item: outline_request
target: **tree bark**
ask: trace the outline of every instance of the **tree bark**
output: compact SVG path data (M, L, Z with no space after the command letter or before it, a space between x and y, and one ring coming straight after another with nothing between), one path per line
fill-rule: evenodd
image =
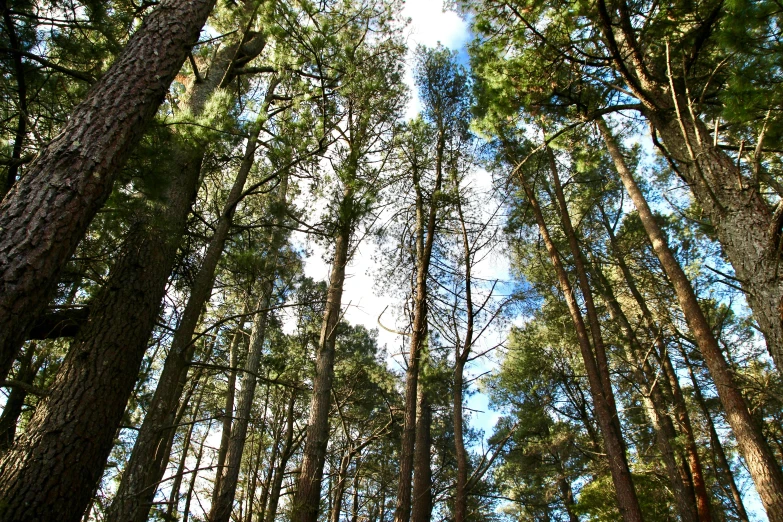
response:
M293 500L291 520L295 522L317 522L321 492L321 485L329 434L329 412L334 373L334 364L336 332L341 315L341 303L350 243L354 227L353 192L349 185L345 190L341 204L341 214L330 278L319 343L316 356L316 372L314 377L309 419L300 474L298 479L296 492Z
M62 269L75 250L91 221L111 192L115 177L156 112L174 77L178 72L213 7L215 0L164 0L144 21L110 69L90 90L85 100L75 108L62 131L29 166L24 177L15 183L0 204L0 306L0 378L6 375L27 333L51 297Z
M254 163L258 135L263 119L252 127L240 168L228 197L224 205L200 268L196 276L184 311L167 356L150 405L139 432L130 458L123 473L120 485L112 503L107 512L107 521L112 522L142 522L146 519L155 491L155 486L163 476L171 446L163 441L173 440L170 431L185 385L188 367L196 350L192 339L203 309L212 292L216 269L232 224L236 206L239 202L249 173ZM192 114L197 115L202 112L210 96L223 85L223 80L236 54L241 39L237 37L234 41L227 42L217 53L212 63L210 74L201 82L193 85L185 105ZM201 145L192 152L194 156L203 157L206 149Z
M783 521L783 472L768 445L761 430L749 412L747 405L699 304L690 282L669 247L667 239L657 222L625 162L623 155L607 124L600 118L597 123L606 143L620 177L636 208L656 254L675 290L681 309L701 351L713 379L728 420L770 520L774 522Z
M201 161L190 162L192 156L186 155L170 181L163 210L143 209L131 226L106 284L96 295L89 319L72 344L47 397L38 407L24 435L0 461L0 519L17 521L54 518L65 521L81 519L93 489L100 479L128 400L133 390L151 331L157 318L165 287L196 191Z
M220 491L220 483L221 471L224 467L230 439L231 429L234 413L237 371L239 345L243 334L240 327L238 327L230 346L229 363L231 370L229 371L222 424L221 435L221 439L216 467L216 474L214 492L217 493Z
M432 411L429 401L426 386L418 386L418 393L415 451L412 507L411 512L411 522L430 522L433 504L432 487L431 456L432 435L431 437Z
M21 414L28 392L23 386L12 386L6 402L0 420L0 455L12 446L15 438L18 419ZM16 376L15 381L31 386L44 360L40 353L33 362L33 357L37 348L36 343L30 343L20 360L20 368Z
M394 518L394 522L409 522L411 514L411 480L413 475L416 428L418 385L421 348L427 337L428 324L427 317L427 282L436 229L437 212L439 204L437 200L441 189L443 174L443 158L445 146L445 134L441 131L438 136L436 158L436 178L429 206L425 213L425 202L418 172L413 171L413 183L415 192L416 222L415 228L416 254L416 280L413 299L413 320L410 337L410 350L406 375L404 422L400 455L400 470Z
M590 338L572 287L556 247L549 234L543 214L534 193L525 178L520 175L520 181L532 208L542 237L555 270L574 325L587 375L596 416L602 433L610 470L615 488L618 508L625 522L642 522L642 516L625 453L625 449L621 436L617 431L612 408L605 394L597 363L590 342Z
M274 522L277 512L286 466L295 449L294 440L294 411L296 399L296 391L292 389L287 409L285 443L281 452L280 461L276 467L273 481L270 489L269 500L269 505L266 516L267 522Z
M606 214L601 210L602 219L610 241L610 245L627 286L642 313L648 329L658 351L657 355L666 376L668 383L669 395L674 405L675 416L681 431L685 437L684 446L686 454L700 521L704 522L712 519L710 499L707 490L706 483L689 415L676 372L672 364L667 347L664 342L663 332L655 320L652 313L637 286L634 278L620 250L615 236Z

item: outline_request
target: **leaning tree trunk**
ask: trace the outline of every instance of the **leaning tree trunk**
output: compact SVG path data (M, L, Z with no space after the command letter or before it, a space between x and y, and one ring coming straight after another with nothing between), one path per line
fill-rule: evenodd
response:
M195 278L188 301L174 337L149 408L136 439L131 456L124 470L119 488L107 513L107 520L111 522L143 522L146 518L159 482L166 467L165 462L170 451L171 430L165 428L172 425L185 385L188 368L194 353L193 336L204 305L211 295L216 269L249 173L254 162L261 120L252 127L241 165L227 200L224 205L200 268ZM191 114L198 115L202 113L211 95L225 84L228 72L237 54L242 39L236 36L233 41L226 42L216 54L207 76L192 86L184 105ZM244 47L252 49L253 54L260 53L266 41L259 34L255 39L246 42ZM203 157L207 148L201 146L192 152L194 157Z
M606 123L601 118L597 122L621 179L635 206L653 247L655 253L674 288L687 323L697 342L716 387L727 418L769 518L773 522L783 521L783 472L767 443L761 429L752 416L706 318L700 306L692 286L668 245L668 240L656 220L624 159L615 139Z
M115 177L156 112L174 77L178 72L213 7L215 0L164 0L144 21L110 69L90 90L85 100L74 109L62 131L39 155L0 203L0 309L0 379L6 375L27 333L53 293L61 271L84 235L91 221L111 193Z
M538 227L557 275L559 283L575 327L578 341L587 376L594 409L603 437L605 449L615 489L617 505L623 519L627 522L641 522L643 518L629 468L621 435L616 429L617 423L613 417L614 411L609 400L605 396L605 390L590 342L590 338L579 306L576 300L576 295L561 260L560 255L549 233L540 207L533 191L524 177L520 176L520 181L535 215Z
M751 309L765 338L768 350L779 371L783 371L783 279L779 270L783 220L782 205L773 213L753 184L743 177L734 160L714 145L712 137L702 122L685 116L681 118L656 114L649 117L672 159L676 162L680 176L686 181L696 199L713 225L718 239L741 284Z
M264 264L263 282L258 285L258 310L254 316L250 340L250 346L243 376L237 409L237 415L233 425L224 469L219 470L220 491L214 497L209 516L210 522L228 522L231 516L245 444L257 381L257 376L264 344L269 313L275 281L279 269L278 265L280 253L284 240L284 233L276 226L270 235L268 254ZM287 195L287 177L284 176L278 189L277 203L285 207Z
M321 485L329 434L329 413L334 371L336 332L341 315L341 303L350 243L354 226L353 191L349 186L345 190L341 206L341 221L335 245L335 249L320 338L316 356L316 366L307 432L301 468L293 501L291 520L295 522L317 522L321 493Z
M15 383L11 388L0 418L0 454L12 447L15 437L18 420L22 412L25 400L28 394L28 386L32 386L35 378L44 360L40 354L33 360L37 347L37 343L30 343L20 360L20 368L14 379Z
M0 519L21 521L38 519L79 520L87 507L92 492L102 475L103 467L113 445L115 435L134 387L151 332L154 326L191 205L195 197L201 161L191 162L193 156L180 157L184 164L170 181L163 209L156 212L144 209L131 226L106 285L96 294L89 319L75 339L51 387L49 396L39 405L24 434L0 462Z

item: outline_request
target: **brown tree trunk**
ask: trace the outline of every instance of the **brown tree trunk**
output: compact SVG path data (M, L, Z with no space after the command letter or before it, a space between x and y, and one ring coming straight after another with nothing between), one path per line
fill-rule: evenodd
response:
M295 522L317 522L321 493L321 485L329 434L329 415L331 392L333 383L336 331L342 313L341 303L350 243L354 225L353 191L350 187L345 189L341 206L341 220L336 240L326 304L316 359L316 366L307 432L301 468L293 501L291 520Z
M174 77L178 72L213 7L215 0L164 0L144 21L110 69L90 90L85 100L75 108L62 131L39 155L0 203L0 317L0 378L6 375L28 331L48 302L63 268L84 235L92 219L111 193L115 177L156 112Z
M394 518L394 522L409 522L411 514L411 480L413 476L414 453L415 449L418 387L420 356L422 346L426 339L428 326L427 317L427 280L436 230L438 203L437 198L441 189L443 175L442 166L445 143L445 137L442 131L438 137L436 164L436 179L429 206L425 213L425 202L418 171L413 173L413 180L416 202L416 220L415 231L416 253L416 280L413 298L413 320L410 337L410 350L406 375L404 422L400 455L400 470Z
M783 371L783 279L779 274L781 230L779 223L773 222L773 213L761 195L748 180L744 179L734 160L723 151L713 145L713 139L702 122L685 117L681 119L654 114L650 119L673 160L677 163L679 174L686 182L715 229L718 239L742 286L751 309L765 338L768 350L779 371Z
M273 481L270 489L269 500L269 505L266 516L266 520L270 522L274 522L277 512L286 466L295 449L294 440L294 411L296 399L296 391L291 389L291 396L288 404L286 418L286 428L285 441L281 452L280 461L276 467Z
M234 415L234 409L236 386L239 345L244 334L239 326L235 333L230 346L229 363L230 367L227 386L221 432L221 439L216 466L216 476L214 488L215 493L220 492L220 483L221 471L224 467L229 444L230 440L231 428Z
M668 414L669 408L657 378L657 373L649 362L648 357L635 333L635 331L614 295L609 282L605 277L600 268L596 266L594 272L599 283L598 287L614 322L619 323L628 346L628 353L633 359L629 361L637 384L641 389L644 408L656 437L656 441L666 468L673 495L681 518L684 522L700 520L689 472L676 460L677 434L672 421ZM705 522L709 522L712 518L707 518Z
M156 486L165 471L165 462L170 451L170 445L162 441L172 440L170 429L185 386L187 371L195 350L192 339L204 306L211 294L214 282L216 268L231 227L236 206L241 198L247 177L254 163L260 122L256 123L251 131L239 171L220 216L200 269L196 275L187 304L174 337L150 405L139 432L129 461L125 468L120 485L113 501L107 512L107 521L112 522L142 522L146 519ZM236 53L240 38L223 46L213 61L210 75L193 86L186 103L188 110L196 115L202 112L211 94L220 87ZM203 157L205 149L200 146L192 155Z
M613 230L605 213L601 210L602 220L610 240L610 245L627 286L642 313L644 319L658 351L657 356L665 373L668 383L669 395L674 405L675 416L685 439L683 444L686 454L700 521L704 522L712 519L710 500L707 490L703 471L689 415L676 372L671 362L668 351L663 338L663 332L656 322L644 298L636 285L635 280L618 246Z
M12 386L0 418L0 454L12 446L15 438L17 423L22 411L28 392L24 386ZM14 380L19 383L26 385L32 385L40 367L45 359L40 354L33 360L37 347L37 343L30 343L20 360L20 368Z
M413 492L411 515L411 522L430 522L431 518L433 503L432 487L431 454L432 437L431 435L432 411L427 392L426 386L419 386L418 395L416 431L414 469Z
M602 433L610 470L615 488L617 504L623 519L627 522L642 522L642 516L625 453L625 449L621 436L617 431L613 410L605 394L597 363L590 342L590 338L572 287L556 247L549 234L544 217L535 195L524 177L520 175L520 181L535 215L539 230L557 274L559 282L575 327L582 357L587 375L596 416Z
M0 519L20 521L55 518L65 521L80 519L88 504L92 490L100 479L128 400L133 390L151 331L157 318L167 279L172 269L189 210L195 197L201 161L189 162L193 156L185 155L185 163L170 180L165 204L159 214L144 208L131 226L106 284L96 295L89 318L72 344L47 397L38 407L23 437L0 461Z
M748 522L749 519L739 490L734 479L734 475L713 422L712 417L701 390L701 386L697 379L687 354L680 344L680 350L689 373L693 385L694 397L702 412L705 418L710 436L710 442L713 454L718 461L715 470L716 475L720 474L718 468L722 468L724 472L723 474L729 486L733 502L738 514L739 519L743 522Z
M699 304L690 282L668 246L668 242L627 166L615 139L606 123L600 118L597 123L625 187L632 199L655 252L675 290L681 309L701 351L714 382L728 421L733 430L739 447L769 518L773 522L783 521L783 471L773 455L761 430L749 412L747 405Z
M273 282L276 270L271 270L265 276L268 280L260 286L258 305L258 309L263 310L255 314L250 339L250 346L246 364L243 370L243 376L236 416L230 438L225 467L217 471L222 475L219 480L221 488L219 493L215 495L210 511L209 518L210 522L228 522L232 513L234 501L247 434L248 425L257 383L257 377L265 339L268 315L267 310L271 302L271 294L273 290Z
M195 484L198 476L206 440L209 435L211 427L211 420L207 427L207 429L199 445L199 449L196 458L194 469L192 471L189 483L183 514L183 522L187 522L190 514L190 506L194 492Z
M342 509L342 501L344 494L347 480L348 471L353 455L349 447L342 457L336 478L335 491L333 497L334 499L331 508L331 512L329 518L330 522L339 522Z

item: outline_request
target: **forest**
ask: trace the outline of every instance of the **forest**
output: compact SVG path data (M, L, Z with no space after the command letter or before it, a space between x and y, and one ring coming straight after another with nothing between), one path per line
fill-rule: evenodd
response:
M0 0L0 521L410 522L581 521L783 522L783 6L779 0L447 0L441 7L463 20L469 39L461 48L413 43L403 0Z

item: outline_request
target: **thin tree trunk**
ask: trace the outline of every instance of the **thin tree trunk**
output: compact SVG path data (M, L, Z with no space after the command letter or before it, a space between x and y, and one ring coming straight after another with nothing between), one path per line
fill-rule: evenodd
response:
M21 386L12 386L0 418L0 454L12 447L15 437L18 420L23 408L25 400L28 394L27 390ZM14 380L25 385L32 385L37 374L45 358L40 355L33 362L33 357L37 348L37 343L30 343L20 360L20 368Z
M345 490L347 480L348 470L353 455L349 447L342 456L336 479L336 483L334 487L333 503L331 507L331 512L329 518L330 522L339 522L342 509L342 500Z
M415 450L414 469L413 492L411 515L411 522L430 522L433 504L432 493L431 452L432 438L431 434L432 412L427 393L426 386L419 386L418 395Z
M349 187L345 189L341 206L341 221L339 226L320 338L316 356L316 371L313 381L313 389L310 407L310 415L300 473L293 502L291 518L292 522L317 522L321 492L321 485L329 434L328 419L334 372L334 364L336 332L341 315L341 303L350 243L354 225L353 190Z
M606 229L615 258L621 270L627 286L640 309L658 351L658 356L667 378L669 393L674 404L676 418L681 431L685 436L684 447L687 457L699 518L703 522L711 519L711 506L703 471L689 415L676 372L671 362L668 351L663 339L663 332L656 322L644 298L636 285L635 280L618 246L613 230L605 213L601 210L602 220Z
M743 522L748 522L749 519L739 490L734 479L734 475L715 427L712 417L701 390L701 386L697 379L684 348L680 345L680 350L684 360L693 384L694 396L705 418L710 436L710 441L713 453L717 459L719 465L724 471L723 475L729 487L734 505L737 511L739 519ZM717 468L716 475L719 475Z
M14 23L11 17L11 9L6 0L2 1L3 20L6 27L7 36L13 56L15 78L17 86L18 106L19 112L12 150L4 185L0 189L0 200L9 191L16 181L21 163L21 155L27 132L28 111L27 106L27 84L25 76L25 65L22 59L21 49Z
M728 420L733 430L739 447L769 518L773 522L783 521L783 471L774 457L760 428L751 415L744 399L697 299L690 282L669 247L667 239L657 222L625 162L624 158L608 126L601 118L597 122L622 181L632 199L655 252L675 290L681 308L709 369Z
M595 411L602 433L610 470L615 488L617 504L622 517L627 522L642 522L642 516L625 453L625 448L620 435L616 430L616 423L613 416L613 410L608 399L606 398L597 363L590 344L590 338L572 287L561 261L559 253L549 234L541 209L533 192L524 177L520 176L520 181L532 208L542 237L558 277L559 283L574 324L589 384Z
M162 441L171 440L170 428L184 389L188 368L195 350L192 339L204 306L211 294L214 283L215 272L231 227L236 206L240 201L248 175L254 163L258 135L263 120L259 119L251 130L243 159L236 178L220 216L200 269L195 278L191 293L174 337L149 408L138 434L130 459L125 469L116 495L107 513L107 522L143 522L146 518L153 493L150 487L161 479L170 450L170 445ZM188 100L189 110L196 115L202 111L210 95L219 87L234 58L239 41L227 44L217 54L212 66L212 73L200 83L194 85ZM203 148L194 154L204 154Z
M192 498L202 459L205 443L211 428L211 421L210 421L204 436L201 440L198 451L194 468L191 474L186 500L183 512L183 522L187 522L190 512L190 506Z
M214 490L216 494L220 491L220 483L221 471L224 467L230 439L232 420L233 420L237 373L236 369L238 362L239 345L244 334L239 326L235 333L230 346L229 364L231 369L229 372L222 424L221 435L221 441L218 453L218 458L216 466L216 476Z
M285 441L279 462L276 468L269 498L269 506L266 518L267 522L274 522L277 512L279 499L281 493L283 480L287 464L294 451L294 413L296 398L296 391L292 389L287 409L286 420L286 428Z
M144 21L113 65L91 89L84 101L74 109L61 133L43 149L0 203L0 316L0 379L5 377L28 332L52 295L61 272L87 230L88 226L111 192L115 178L157 110L213 7L215 0L164 0ZM16 499L4 511L14 518L23 515L15 510ZM3 480L2 496L8 490L9 480ZM41 506L31 496L29 506ZM31 512L44 508L31 507Z
M614 295L609 282L602 272L600 267L595 267L594 272L599 283L598 287L609 310L612 320L620 325L628 347L628 354L634 358L630 362L636 382L640 387L645 411L656 436L656 441L666 468L672 491L682 521L695 521L700 519L689 475L686 469L677 461L675 452L677 434L672 421L668 414L668 405L659 385L656 372L649 362L648 358L628 319Z
M416 279L413 298L413 320L410 337L410 350L406 375L404 422L400 455L400 470L394 518L394 522L409 522L411 514L411 480L413 475L416 429L420 353L427 334L428 325L427 316L427 281L435 235L438 205L437 199L441 189L443 174L443 158L445 147L445 134L441 131L438 135L436 155L436 178L429 206L425 213L425 203L418 172L413 171L413 182L415 193L416 221L415 230L416 252Z

